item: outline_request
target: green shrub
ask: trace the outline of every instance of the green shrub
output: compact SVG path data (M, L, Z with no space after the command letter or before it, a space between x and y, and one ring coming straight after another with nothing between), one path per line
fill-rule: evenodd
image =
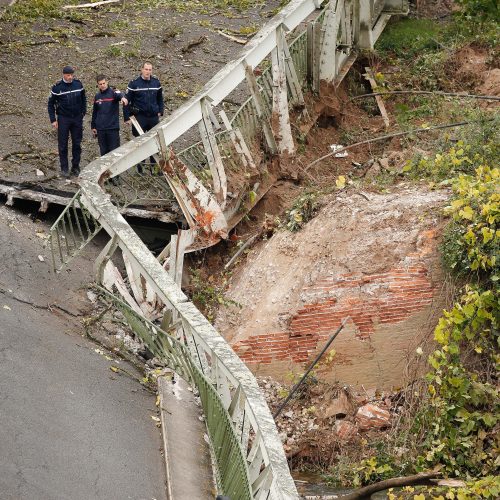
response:
M490 19L494 21L500 21L500 5L497 0L456 0L462 6L464 15L470 16L483 19Z
M498 380L500 356L500 304L498 292L500 230L498 226L500 219L499 169L482 165L476 168L475 175L461 175L453 185L455 196L446 212L452 216L452 231L447 233L445 247L450 254L446 258L453 269L462 273L477 273L477 279L471 279L452 308L444 312L436 327L434 337L439 346L428 359L432 370L427 376L430 397L428 409L420 424L429 429L419 463L422 468L440 466L447 474L469 479L482 477L498 473L498 427L500 412L500 398Z
M453 218L446 232L443 245L444 251L444 260L450 270L460 275L476 274L480 277L497 282L499 278L500 254L500 230L498 226L500 219L500 194L498 190L500 183L500 169L491 169L487 166L481 166L476 169L476 176L461 175L454 185L455 197L445 211Z
M297 231L302 228L305 224L315 216L320 207L317 193L305 193L296 200L290 210L286 211L284 221L281 222L280 226L285 228L293 232Z

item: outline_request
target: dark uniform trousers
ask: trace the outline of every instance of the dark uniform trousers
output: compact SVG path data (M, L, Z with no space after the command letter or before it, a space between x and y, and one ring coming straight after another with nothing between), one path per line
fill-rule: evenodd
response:
M144 132L146 132L150 130L159 123L159 117L156 115L151 116L139 113L135 115L135 117L140 125ZM132 130L134 136L137 137L139 136L139 132L132 126L133 132ZM150 165L155 163L154 157L152 155L149 159ZM137 169L139 173L142 173L142 167L138 165Z
M57 118L58 122L58 146L61 169L64 172L68 172L68 139L71 134L72 150L72 169L78 172L81 158L81 144L83 133L83 116L71 117L59 115Z
M135 117L140 125L144 132L146 132L150 130L159 123L159 118L157 115L149 116L142 113L136 113ZM132 127L133 129L133 134L136 138L139 134L135 128L136 127Z
M115 149L120 146L120 142L119 129L111 129L99 130L98 128L97 133L98 142L100 150L100 155L102 156Z

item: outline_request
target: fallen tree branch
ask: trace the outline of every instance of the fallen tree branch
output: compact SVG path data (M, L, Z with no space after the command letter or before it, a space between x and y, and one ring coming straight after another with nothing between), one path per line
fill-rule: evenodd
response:
M392 479L385 480L372 484L354 491L346 495L339 496L339 500L359 500L369 498L373 493L389 489L389 488L400 487L415 485L426 485L433 484L430 480L440 476L440 472L432 472L430 473L425 473L409 476L392 478Z
M407 94L424 95L450 96L454 97L467 98L478 99L491 100L495 100L499 101L500 97L498 96L477 95L471 94L453 93L437 91L428 91L406 90L399 91L395 91L377 92L359 95L350 98L351 101L363 98L378 96L401 95Z
M181 52L184 53L190 52L193 48L207 41L208 39L205 35L201 36L196 40L192 41L186 45L186 46L181 49Z
M247 40L242 39L228 34L224 32L221 30L217 30L217 33L226 38L237 43L244 45L247 43Z
M67 10L71 9L90 8L95 8L95 7L107 4L116 3L122 2L122 0L104 0L98 2L82 4L78 5L66 5L61 8Z
M359 146L397 137L401 137L407 135L433 131L434 130L450 128L462 126L473 123L478 123L478 121L466 121L462 122L458 122L450 124L436 126L418 129L386 135L352 144L327 154L315 160L305 167L305 171L307 171L312 167L327 158L349 149ZM492 121L491 119L486 121Z
M235 254L227 263L224 267L226 271L236 260L247 247L259 236L259 234L255 234L246 241L238 250Z

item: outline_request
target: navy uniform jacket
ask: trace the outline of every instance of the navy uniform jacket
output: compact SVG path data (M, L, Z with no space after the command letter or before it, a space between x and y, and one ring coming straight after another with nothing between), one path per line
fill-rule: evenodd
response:
M91 129L103 130L119 129L119 103L123 96L122 93L110 87L109 87L103 92L99 92L95 95L91 123Z
M74 79L71 83L67 83L62 79L52 87L48 102L48 112L51 123L57 120L56 116L64 116L74 118L83 117L86 112L86 99L85 90L82 84L78 79Z
M142 114L148 116L157 116L159 114L163 115L164 109L164 104L161 83L156 77L151 76L150 80L145 80L141 76L129 82L125 96L130 104L124 108L124 118L126 122L131 115Z

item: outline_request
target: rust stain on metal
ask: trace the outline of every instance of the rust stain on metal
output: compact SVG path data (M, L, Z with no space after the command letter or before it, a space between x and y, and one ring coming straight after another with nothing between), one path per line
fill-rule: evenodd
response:
M184 194L185 198L184 202L189 204L196 225L192 229L196 230L196 241L191 245L201 248L215 244L222 239L226 239L228 235L225 229L214 230L213 226L217 219L217 213L201 202L199 196L203 194L198 180L190 179L187 173L188 168L175 154L172 148L169 151L168 159L163 159L160 163L161 169L170 180L175 183L177 189L181 190ZM193 184L192 189L188 184Z
M99 178L98 183L100 187L103 187L104 183L111 177L111 173L108 168L107 170L104 171Z

